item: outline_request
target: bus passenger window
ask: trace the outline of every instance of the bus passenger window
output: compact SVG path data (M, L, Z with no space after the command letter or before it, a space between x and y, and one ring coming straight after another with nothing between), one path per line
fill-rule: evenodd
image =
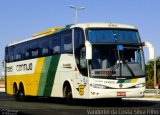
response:
M28 59L30 55L29 56L29 52L26 52L25 54L25 58Z
M16 56L16 60L21 60L22 56L21 58L21 54L17 54Z
M38 57L38 49L37 50L33 50L31 53L33 58L34 57Z
M39 39L39 56L41 57L49 55L49 48L48 50L49 46L49 36Z
M72 31L70 30L68 31L67 31L63 33L62 33L61 37L62 51L64 53L72 53Z
M47 55L49 51L48 50L47 48L43 48L42 51L42 56L43 56Z
M14 51L14 59L15 61L19 61L22 60L22 48L21 44L19 44L15 46Z
M31 58L35 58L39 57L39 40L34 40L36 41L31 41L30 44Z
M14 56L12 54L10 60L12 63L14 60Z
M53 47L53 54L59 54L60 52L60 46L57 46Z
M29 51L30 47L29 42L26 42L22 43L22 50L21 55L22 53L22 58L23 60L28 59L29 59Z
M9 56L8 47L6 47L5 50L5 62L9 62Z
M64 51L69 52L70 52L72 51L72 47L71 43L69 44L64 44Z
M60 54L60 44L61 46L60 38L60 34L55 34L57 35L52 35L49 40L49 50L51 54L49 55L55 55Z

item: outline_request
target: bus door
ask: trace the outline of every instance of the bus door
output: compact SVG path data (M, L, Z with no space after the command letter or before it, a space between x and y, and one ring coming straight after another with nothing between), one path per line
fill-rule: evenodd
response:
M86 52L86 50L84 46L83 49L82 47L79 53L80 54L79 57L78 63L80 64L77 64L78 66L77 70L75 74L75 87L77 91L75 92L75 96L78 98L87 98L88 94L88 80L87 67Z

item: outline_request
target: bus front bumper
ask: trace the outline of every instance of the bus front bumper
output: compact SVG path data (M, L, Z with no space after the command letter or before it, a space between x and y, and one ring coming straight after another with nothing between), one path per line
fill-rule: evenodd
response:
M90 99L107 98L130 98L143 97L144 95L145 87L143 87L141 88L125 89L105 89L91 88L89 96Z

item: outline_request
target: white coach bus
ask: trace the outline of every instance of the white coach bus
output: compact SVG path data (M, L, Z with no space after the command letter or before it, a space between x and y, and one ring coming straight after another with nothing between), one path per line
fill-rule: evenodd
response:
M7 93L15 96L19 100L24 100L28 96L40 96L57 97L66 98L67 101L70 102L74 99L88 99L111 98L119 98L139 97L143 97L145 89L146 80L145 71L145 65L143 49L143 44L141 41L137 28L133 26L120 24L108 23L82 23L84 24L68 25L65 27L57 27L35 34L30 38L22 41L11 43L6 46L5 53L5 67L6 89Z

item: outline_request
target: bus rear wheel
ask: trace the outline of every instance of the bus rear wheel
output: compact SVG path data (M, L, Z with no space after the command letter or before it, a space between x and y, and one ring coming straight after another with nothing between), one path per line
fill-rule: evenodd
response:
M20 87L18 93L17 100L20 101L26 101L25 93L24 92L24 88L22 87Z
M16 84L14 84L13 89L13 94L16 100L18 100L18 89Z
M66 86L64 89L65 99L66 103L70 105L74 104L74 101L72 95L71 87L70 86Z

